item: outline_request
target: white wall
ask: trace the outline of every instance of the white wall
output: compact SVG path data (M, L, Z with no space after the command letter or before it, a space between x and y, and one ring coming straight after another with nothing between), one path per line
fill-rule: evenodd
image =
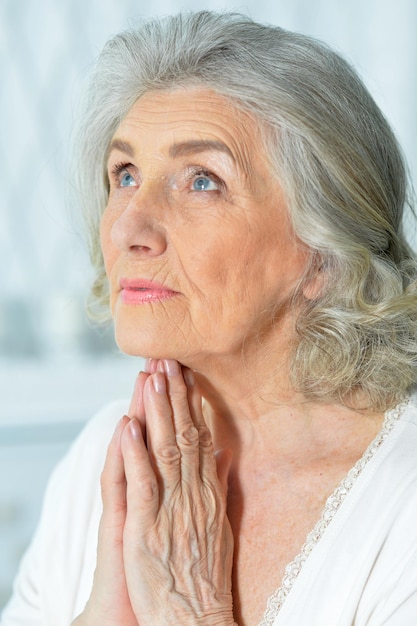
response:
M83 80L93 60L107 38L139 16L169 13L181 8L235 8L246 11L255 18L306 32L325 40L344 53L356 66L399 135L415 178L417 174L417 126L415 112L417 108L417 40L416 36L417 3L411 0L278 0L270 3L264 0L252 0L242 5L217 1L201 3L196 0L176 4L159 0L149 3L126 0L20 0L3 0L0 4L0 105L2 125L0 136L0 282L0 354L47 355L94 352L95 337L87 326L81 305L87 287L89 271L80 235L68 215L64 202L67 179L67 155L71 123Z

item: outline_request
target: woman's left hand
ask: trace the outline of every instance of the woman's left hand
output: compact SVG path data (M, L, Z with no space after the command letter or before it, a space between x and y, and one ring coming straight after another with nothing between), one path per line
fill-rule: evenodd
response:
M176 361L169 360L158 363L140 391L142 397L132 401L143 406L145 421L141 424L135 417L125 426L121 438L121 448L126 478L126 516L123 535L123 559L127 588L133 612L140 626L186 625L229 626L234 624L232 605L231 576L233 553L233 538L226 512L227 478L230 465L230 455L226 453L215 456L210 432L204 423L200 395L190 370L182 369Z

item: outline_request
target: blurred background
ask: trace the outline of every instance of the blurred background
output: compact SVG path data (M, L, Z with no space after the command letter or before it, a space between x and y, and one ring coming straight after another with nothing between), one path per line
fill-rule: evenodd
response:
M405 152L414 181L417 176L417 3L413 0L252 0L238 5L231 1L167 0L18 0L0 0L0 435L0 609L7 599L19 561L36 524L47 477L88 418L105 403L118 397L129 396L136 373L142 366L141 360L122 356L114 345L111 329L97 329L88 321L83 308L91 276L82 236L66 199L69 139L75 111L87 73L107 38L141 17L169 14L182 9L237 9L260 21L271 23L319 37L343 53L355 66L396 131Z

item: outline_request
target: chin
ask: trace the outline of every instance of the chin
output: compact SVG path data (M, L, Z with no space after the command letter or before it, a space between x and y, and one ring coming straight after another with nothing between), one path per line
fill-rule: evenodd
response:
M158 358L154 356L155 350L152 345L149 345L149 342L143 341L129 339L125 337L120 337L116 332L115 339L116 343L121 352L129 356L139 357L144 358Z
M142 307L128 307L120 306L116 307L113 313L113 320L115 340L117 345L122 352L131 356L160 359L167 358L178 359L179 355L175 347L175 340L181 332L177 326L173 327L170 319L160 313L159 309L154 309L146 305Z
M120 351L127 355L146 359L147 358L161 359L168 358L178 359L178 355L172 355L169 344L160 337L156 340L152 333L141 331L135 331L132 337L132 332L121 332L115 329L115 340Z

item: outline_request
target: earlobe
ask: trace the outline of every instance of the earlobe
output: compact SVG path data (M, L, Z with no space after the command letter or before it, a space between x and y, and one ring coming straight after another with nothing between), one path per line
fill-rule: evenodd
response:
M318 299L323 292L326 282L327 274L324 263L320 259L320 262L314 263L313 261L311 269L306 278L302 289L302 293L307 300L313 301Z

